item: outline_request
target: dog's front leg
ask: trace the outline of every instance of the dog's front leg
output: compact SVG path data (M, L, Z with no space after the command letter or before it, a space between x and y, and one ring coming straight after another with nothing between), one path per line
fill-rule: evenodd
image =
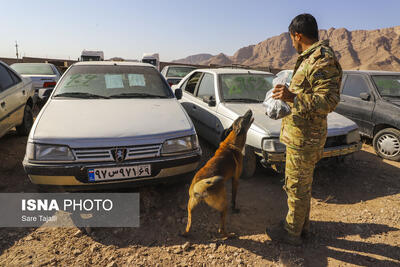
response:
M232 213L238 213L241 211L237 208L236 207L236 202L237 192L238 188L239 180L242 170L241 166L241 162L237 162L237 168L236 168L234 177L232 179L232 194L231 205Z
M239 182L237 178L235 176L232 180L232 194L231 205L232 213L238 213L241 211L237 208L236 207L236 201L238 185Z

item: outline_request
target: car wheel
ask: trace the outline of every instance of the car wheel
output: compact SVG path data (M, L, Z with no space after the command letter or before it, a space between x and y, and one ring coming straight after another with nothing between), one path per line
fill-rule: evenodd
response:
M378 132L374 137L373 141L373 145L375 150L378 155L379 156L385 159L387 159L395 161L400 161L400 131L396 129L392 128L387 128Z
M256 170L257 163L257 159L253 149L250 147L246 146L244 158L243 156L243 168L241 176L241 178L246 179L251 178L254 174Z
M33 117L32 108L28 105L25 106L23 121L22 124L16 127L17 133L22 136L26 136L28 135L33 124Z

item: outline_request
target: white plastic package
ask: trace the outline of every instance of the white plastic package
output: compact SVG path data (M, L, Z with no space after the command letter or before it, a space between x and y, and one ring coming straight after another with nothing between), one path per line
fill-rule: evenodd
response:
M272 119L276 119L274 120L280 119L290 114L291 110L288 104L281 100L272 98L273 93L272 92L276 85L278 84L282 84L288 86L289 86L290 82L290 72L286 72L281 75L280 75L273 80L273 88L268 91L264 100L263 105L266 109L266 115Z

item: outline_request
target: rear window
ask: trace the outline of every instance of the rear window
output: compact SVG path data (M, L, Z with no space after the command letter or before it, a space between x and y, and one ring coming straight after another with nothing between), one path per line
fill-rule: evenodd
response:
M47 64L41 64L29 63L23 64L25 63L19 63L9 66L13 69L18 73L22 75L53 75L55 74L51 66Z
M151 67L110 65L112 66L73 66L65 75L59 83L56 90L55 95L69 93L87 93L107 97L111 97L119 95L131 96L136 98L141 95L160 97L173 97L172 92L157 70Z
M196 68L184 67L169 67L166 76L169 77L180 77L180 78L184 77L189 73L195 69Z

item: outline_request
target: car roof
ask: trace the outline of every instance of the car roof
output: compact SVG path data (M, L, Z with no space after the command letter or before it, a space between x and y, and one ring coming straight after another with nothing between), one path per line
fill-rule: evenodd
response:
M119 66L135 66L150 67L155 68L154 66L148 63L137 62L111 61L83 61L75 63L72 65L79 66L87 65L90 66L109 66L114 65Z
M189 68L187 67L192 68L196 69L198 67L186 65L169 65L165 67L182 67Z
M346 74L360 74L358 73L373 75L400 75L400 72L388 71L369 70L344 70L343 73Z
M255 70L249 69L241 69L223 68L213 68L209 69L198 69L195 71L210 72L217 74L268 74L273 75L272 73L268 72Z
M36 63L34 62L26 63L28 62L17 62L10 65L18 65L16 64L21 65L50 65L54 66L55 65L51 63L37 62Z

